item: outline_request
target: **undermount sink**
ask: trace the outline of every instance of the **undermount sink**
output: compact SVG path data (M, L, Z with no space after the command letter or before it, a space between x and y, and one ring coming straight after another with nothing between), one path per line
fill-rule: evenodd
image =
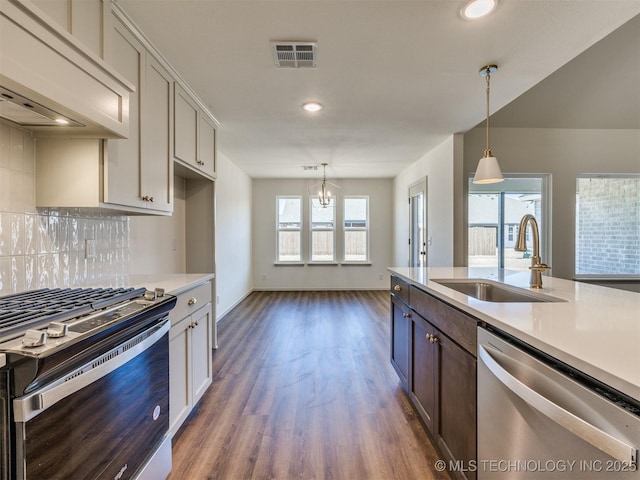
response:
M433 279L432 281L441 285L482 301L501 303L512 303L561 302L565 302L566 300L542 294L530 292L526 290L510 286L484 279Z

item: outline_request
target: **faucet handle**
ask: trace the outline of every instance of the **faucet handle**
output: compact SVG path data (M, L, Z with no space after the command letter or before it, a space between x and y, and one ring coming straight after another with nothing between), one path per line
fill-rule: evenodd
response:
M551 268L547 264L541 263L537 263L529 267L531 270L536 271L540 271L540 272L548 270Z

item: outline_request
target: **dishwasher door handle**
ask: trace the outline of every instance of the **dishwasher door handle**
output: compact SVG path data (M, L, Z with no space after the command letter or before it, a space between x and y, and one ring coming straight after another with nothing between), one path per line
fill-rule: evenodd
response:
M637 449L621 440L611 435L563 408L534 390L509 373L490 353L491 346L480 344L478 351L480 359L499 381L525 402L557 424L603 452L620 461L635 465L637 460Z

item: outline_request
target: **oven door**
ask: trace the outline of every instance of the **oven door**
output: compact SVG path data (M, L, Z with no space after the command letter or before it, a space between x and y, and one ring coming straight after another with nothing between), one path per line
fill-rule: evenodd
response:
M123 480L137 477L147 462L166 439L169 423L169 366L168 337L169 323L166 319L161 323L131 339L82 367L71 372L64 378L13 402L16 425L16 469L19 479L114 479ZM168 470L172 466L169 455Z

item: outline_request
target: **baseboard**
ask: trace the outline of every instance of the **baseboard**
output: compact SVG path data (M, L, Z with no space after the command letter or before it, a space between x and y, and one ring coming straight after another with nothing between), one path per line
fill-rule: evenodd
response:
M223 312L222 313L216 312L216 323L220 321L224 316L232 310L252 293L255 289L250 289L235 302Z

